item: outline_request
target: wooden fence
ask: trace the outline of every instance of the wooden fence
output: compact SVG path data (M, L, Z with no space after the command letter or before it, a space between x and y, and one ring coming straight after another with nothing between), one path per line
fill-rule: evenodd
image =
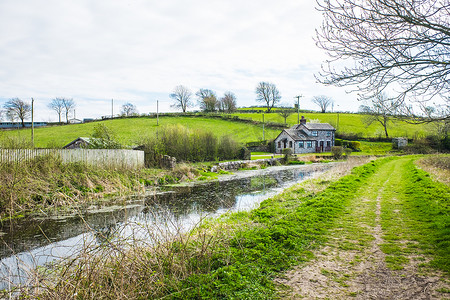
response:
M97 166L101 168L119 168L134 169L144 167L144 151L117 149L0 149L0 162L21 162L29 160L41 155L53 155L60 158L63 163L81 162L93 166Z

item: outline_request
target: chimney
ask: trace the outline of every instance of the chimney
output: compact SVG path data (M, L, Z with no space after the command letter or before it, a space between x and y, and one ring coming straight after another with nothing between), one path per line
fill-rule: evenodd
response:
M303 115L300 120L300 124L305 125L306 124L306 120Z

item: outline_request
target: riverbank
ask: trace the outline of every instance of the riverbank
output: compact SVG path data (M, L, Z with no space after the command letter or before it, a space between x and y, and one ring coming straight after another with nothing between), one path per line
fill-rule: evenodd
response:
M202 176L208 177L207 166L198 165L179 164L174 170L154 169L141 169L137 170L117 169L103 169L78 163L65 164L51 155L38 157L32 160L18 163L4 163L0 165L0 220L23 218L29 214L48 216L62 213L73 210L78 210L90 205L115 204L126 203L128 197L132 195L143 195L148 188L165 184L198 179Z
M202 181L217 180L232 172L223 170L213 163L177 164L173 170L150 168L134 170L122 169L103 169L78 163L64 164L52 155L38 157L29 161L17 163L5 163L0 165L0 220L16 219L31 215L38 216L49 216L69 213L76 211L84 210L90 206L100 206L126 203L130 198L144 196L149 190L162 185L197 182ZM269 165L279 165L278 160L271 163L265 161L251 161L247 163L239 162L240 168L255 170L265 168ZM215 168L215 172L211 172L211 168Z
M161 240L158 244L143 246L135 243L135 239L113 239L107 236L99 236L105 243L100 247L88 247L67 265L59 265L55 268L38 270L35 289L40 299L71 298L113 298L224 299L243 299L294 298L296 294L308 297L310 290L324 296L338 295L363 299L385 291L393 292L387 296L403 295L396 286L389 286L385 282L405 282L401 291L414 291L414 296L443 297L449 290L448 280L450 255L448 244L449 205L449 188L431 179L427 173L417 169L414 163L419 157L405 156L378 159L360 167L352 168L361 162L350 160L337 166L318 178L301 183L261 203L260 207L250 212L243 211L227 214L215 219L203 219L195 229L186 234L181 232L169 240ZM303 290L304 285L295 283L302 278L311 279L309 290ZM300 274L309 274L309 266L316 267L315 278L304 277ZM24 296L36 297L28 289L24 289ZM344 264L333 269L333 263Z
M112 246L96 250L99 256L87 251L77 258L75 265L61 266L45 273L38 286L40 299L71 298L112 298L223 299L263 299L301 295L308 297L308 291L316 291L316 295L364 298L376 294L366 292L395 291L382 278L409 282L413 285L404 285L406 293L415 283L434 282L414 295L425 296L442 296L449 291L448 284L449 260L448 235L449 213L448 201L449 191L447 187L430 179L428 175L414 166L413 162L418 157L390 157L376 160L359 167L336 170L316 179L305 182L261 203L260 207L252 211L227 214L217 219L207 220L188 234L181 234L170 242L162 242L155 247L139 247L124 241L112 242ZM312 289L304 290L302 284L295 286L295 276L285 271L295 267L293 272L308 273L308 265L316 268L320 277L326 276L326 282L309 278ZM341 263L342 258L349 266L368 273L361 277L343 269L329 270L326 264L322 269L323 256L333 255L332 262ZM384 265L381 273L371 273L365 262ZM376 255L367 260L362 255L370 255L374 242L379 248ZM372 288L355 290L353 282L366 284ZM349 261L345 255L349 250L354 254ZM424 269L435 273L423 275ZM402 272L408 273L404 281ZM381 274L391 274L387 278Z

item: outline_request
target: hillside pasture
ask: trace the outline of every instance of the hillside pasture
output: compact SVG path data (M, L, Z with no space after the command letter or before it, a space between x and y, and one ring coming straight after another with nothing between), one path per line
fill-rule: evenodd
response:
M311 121L323 123L328 123L337 128L339 133L358 135L365 138L370 137L375 138L380 137L385 138L383 127L378 123L373 123L368 127L363 121L363 115L359 114L341 113L304 113L300 112L300 116L304 116L309 122ZM425 124L420 125L412 124L402 121L395 121L388 124L388 134L392 137L407 137L409 138L422 137L432 133L433 129L431 125ZM262 113L245 113L239 112L231 115L244 119L249 119L262 122ZM265 122L284 123L284 118L279 114L274 112L272 113L265 113L264 116ZM288 126L292 126L297 123L297 113L292 113L287 119Z
M144 137L156 135L158 129L165 125L169 125L180 124L188 128L199 128L211 131L218 136L230 135L238 141L244 143L262 140L263 136L262 125L257 125L225 120L194 117L160 117L158 127L156 118L143 118L134 118L107 120L89 123L35 128L35 146L39 148L45 148L49 147L60 148L67 144L78 137L90 137L95 127L98 123L102 123L114 132L118 141L124 145L129 146L138 145ZM1 138L11 137L28 138L31 136L31 129L1 131ZM265 139L273 139L279 134L280 130L265 128Z

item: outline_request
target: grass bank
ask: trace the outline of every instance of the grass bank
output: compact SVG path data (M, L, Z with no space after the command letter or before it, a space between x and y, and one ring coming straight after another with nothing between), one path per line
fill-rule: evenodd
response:
M289 189L277 196L262 202L259 208L252 211L228 214L216 219L208 219L188 234L180 234L170 240L153 240L150 245L137 245L129 241L116 241L110 240L94 250L89 248L69 264L47 271L39 281L40 299L54 299L63 296L80 299L115 299L127 297L137 299L271 299L277 297L277 285L273 280L286 270L314 258L313 251L330 239L332 230L342 232L340 220L358 221L361 217L371 226L380 221L386 234L382 249L386 254L385 260L392 263L392 269L400 268L409 262L402 256L409 251L427 252L431 257L427 265L449 272L449 191L447 187L430 179L427 173L417 169L413 162L417 157L391 157L376 160L352 170L350 174L339 179L327 178L307 182ZM351 237L343 246L353 249L367 246L372 239L364 232L364 226L348 226ZM360 204L356 199L361 199L367 210L353 209ZM366 197L371 197L371 191L383 194L365 202ZM379 191L379 183L389 182L389 186ZM401 244L403 238L414 239L414 243ZM394 170L396 175L390 182L386 180ZM337 278L345 285L346 276ZM374 210L377 206L376 201L381 207L376 214ZM360 212L352 216L353 211Z
M200 179L204 180L217 177L217 174L208 172L208 164L198 163L194 165L178 164L174 170L152 169L129 170L125 169L102 169L80 163L65 164L59 159L50 155L37 157L29 161L16 163L0 163L0 219L20 218L30 214L55 214L81 207L95 204L102 205L126 201L126 196L144 193L146 188L183 181Z
M227 215L215 220L208 220L187 235L180 235L175 241L161 242L155 247L142 247L136 246L126 250L123 246L110 248L106 245L100 250L103 255L88 255L80 257L79 264L74 268L70 266L62 272L69 277L59 275L51 277L58 282L47 283L48 292L40 298L45 299L75 293L81 298L99 297L104 298L119 298L125 295L131 298L208 299L264 299L271 298L275 292L275 286L272 280L275 275L289 267L311 257L311 249L323 240L327 229L332 225L332 220L339 215L348 200L359 187L364 184L382 162L373 162L365 166L354 169L351 174L333 183L324 180L317 185L331 185L326 189L317 188L316 193L301 187L292 188L277 197L264 201L259 209L249 212L241 212Z

